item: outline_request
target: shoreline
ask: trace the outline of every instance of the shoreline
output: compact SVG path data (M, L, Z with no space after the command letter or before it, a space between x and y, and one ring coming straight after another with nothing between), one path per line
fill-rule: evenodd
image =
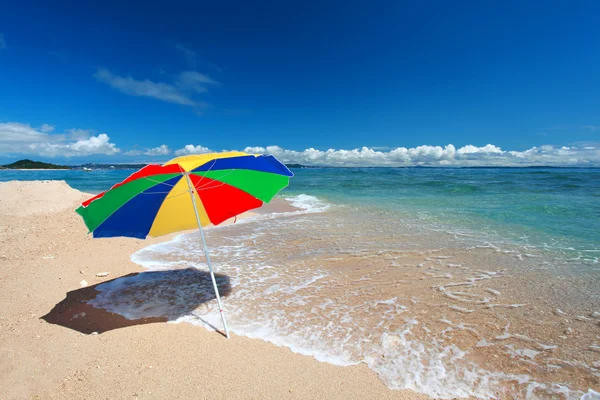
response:
M0 240L3 244L0 271L0 302L5 305L0 313L0 352L3 356L0 362L0 384L7 398L114 398L118 397L169 398L209 397L214 398L333 398L423 399L427 397L408 391L389 390L366 365L341 367L321 362L260 340L233 335L231 340L226 340L218 334L189 324L173 324L158 322L121 327L95 335L89 335L40 319L65 299L67 293L80 291L85 280L87 288L132 273L143 273L144 269L130 260L131 254L149 245L167 241L178 234L144 240L124 238L92 239L78 215L73 212L76 204L89 197L60 181L0 182ZM64 321L85 320L87 313L75 307L66 307L59 312ZM99 272L110 272L107 277L96 277Z
M210 234L213 262L235 277L240 290L229 296L232 330L245 336L262 339L327 362L344 365L365 362L390 388L411 387L435 397L475 395L481 398L520 396L531 391L542 398L553 398L560 393L576 398L597 389L596 334L598 314L589 290L597 279L591 276L561 273L558 254L539 254L531 248L523 251L453 240L454 233L444 231L418 238L418 230L381 229L382 221L373 215L355 217L352 210L334 205L325 213L302 213L284 218L259 219L229 231L216 230ZM187 255L197 249L194 238L189 237L141 250L132 259L151 270L160 270L172 263L195 260ZM147 315L147 309L139 310L119 302L119 288L110 287L106 297L117 312ZM218 312L197 310L196 317L181 320L205 326L205 321L218 327ZM249 265L251 274L235 272L238 265ZM142 294L145 304L160 307L160 303ZM362 226L361 232L348 236L349 227ZM435 360L415 369L415 360ZM427 367L439 361L443 372ZM460 349L450 364L447 357Z

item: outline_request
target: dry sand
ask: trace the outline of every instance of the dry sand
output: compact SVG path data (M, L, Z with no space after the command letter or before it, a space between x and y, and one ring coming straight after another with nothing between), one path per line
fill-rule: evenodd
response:
M391 391L365 366L339 367L323 363L262 341L233 335L231 340L193 325L167 323L158 318L134 321L88 306L84 301L96 295L93 285L143 270L130 261L130 255L140 248L169 238L142 240L124 238L92 239L79 216L72 212L78 203L89 196L71 188L63 181L0 183L0 399L44 398L107 399L133 398L258 399L305 398L352 399L415 399L424 397L409 391ZM97 272L110 272L106 277L96 277ZM81 289L81 280L87 281L90 287Z

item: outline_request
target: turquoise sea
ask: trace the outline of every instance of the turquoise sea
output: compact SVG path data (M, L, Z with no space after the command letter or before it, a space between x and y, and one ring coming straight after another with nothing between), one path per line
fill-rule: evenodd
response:
M590 262L590 268L597 266L600 255L600 169L563 168L311 168L293 170L295 176L281 196L308 194L331 203L356 207L358 211L372 209L390 212L388 218L400 217L419 220L431 227L445 228L486 238L538 247L555 249ZM135 171L128 170L62 171L13 171L1 170L0 181L17 180L64 180L72 187L85 192L96 193L106 190Z
M591 267L597 266L600 255L600 169L510 168L451 169L445 168L357 168L347 169L323 168L297 171L288 191L295 194L307 193L337 204L347 204L359 208L375 208L390 212L390 219L395 214L419 219L430 226L532 246L557 249L592 262Z
M600 294L600 168L309 168L292 170L296 174L280 197L298 210L259 215L232 225L207 230L207 238L216 270L228 277L232 290L224 300L231 332L265 340L322 361L342 365L366 364L391 389L410 389L435 397L600 399ZM210 285L190 281L185 276L161 284L140 274L133 278L121 278L97 287L101 292L92 304L132 319L160 315L174 322L187 322L209 329L220 324L218 309L211 301L183 317L180 310L189 310L190 294L210 290ZM132 255L132 260L150 271L205 267L198 233L185 233L172 240L147 247ZM97 170L93 171L0 171L0 181L62 179L75 188L90 193L101 192L134 171Z

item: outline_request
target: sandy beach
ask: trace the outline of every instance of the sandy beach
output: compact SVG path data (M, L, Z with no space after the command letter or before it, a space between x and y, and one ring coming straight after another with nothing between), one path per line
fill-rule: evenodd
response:
M143 270L140 266L130 261L131 254L145 246L167 240L173 236L142 241L124 238L92 239L78 215L72 210L88 196L59 181L0 183L0 302L3 306L0 312L0 399L41 398L103 399L126 398L212 398L298 399L313 398L346 399L416 399L425 397L409 391L389 390L366 365L337 367L262 341L233 335L230 341L219 334L185 323L173 324L157 318L132 321L85 304L97 294L94 285Z

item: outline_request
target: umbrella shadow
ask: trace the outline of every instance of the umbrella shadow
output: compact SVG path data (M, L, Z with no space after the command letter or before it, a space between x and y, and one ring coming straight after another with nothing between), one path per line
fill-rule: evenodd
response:
M84 334L101 333L115 329L131 326L171 321L183 316L189 316L196 308L216 298L209 273L192 268L187 269L134 273L87 287L71 291L47 314L40 318L47 322L75 330ZM215 274L221 297L227 296L231 291L230 277L220 274Z

